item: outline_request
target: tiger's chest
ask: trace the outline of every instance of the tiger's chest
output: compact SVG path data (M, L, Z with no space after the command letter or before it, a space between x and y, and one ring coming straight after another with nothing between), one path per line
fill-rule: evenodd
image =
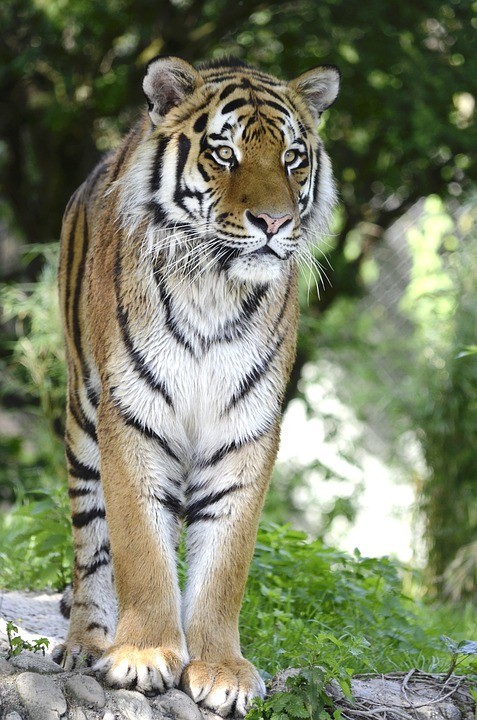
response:
M218 285L193 288L188 294L159 284L153 299L143 304L122 308L123 315L122 340L115 353L111 376L115 399L123 412L133 417L134 421L160 435L166 435L182 455L208 457L219 445L233 443L265 431L276 420L285 381L281 367L285 332L282 321L287 300L285 287L280 293L260 286L241 293L229 293Z

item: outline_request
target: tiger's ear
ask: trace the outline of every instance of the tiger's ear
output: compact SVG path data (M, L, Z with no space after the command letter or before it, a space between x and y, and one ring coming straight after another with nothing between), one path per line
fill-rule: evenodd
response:
M340 84L341 75L337 67L332 65L323 65L308 71L304 73L289 83L290 87L298 93L305 101L313 115L317 120L323 111L332 105L338 95Z
M202 82L200 75L190 64L180 58L167 56L153 59L148 65L143 82L143 91L146 97L152 122L157 125L171 108L181 104Z

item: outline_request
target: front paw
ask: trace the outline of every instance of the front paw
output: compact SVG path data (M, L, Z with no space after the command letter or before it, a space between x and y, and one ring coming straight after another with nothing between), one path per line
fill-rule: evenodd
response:
M141 649L131 645L112 646L94 665L93 670L100 674L108 685L118 688L135 689L146 694L153 694L162 693L171 688L178 685L182 670L187 660L171 649L158 647Z
M89 667L103 655L104 648L97 645L79 640L69 639L63 643L55 646L52 652L52 659L67 671Z
M251 706L254 697L265 697L265 687L264 683L255 667L245 659L239 658L223 663L212 663L200 661L192 661L185 669L182 675L181 684L182 689L197 703L224 717L233 714L244 716Z

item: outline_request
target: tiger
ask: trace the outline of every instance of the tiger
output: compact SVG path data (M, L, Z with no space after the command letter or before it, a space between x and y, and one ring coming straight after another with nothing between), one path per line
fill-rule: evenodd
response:
M65 210L60 241L59 286L68 378L65 442L74 543L73 591L68 636L54 651L53 658L68 670L90 664L105 684L157 695L178 686L201 706L222 715L245 715L255 697L265 697L265 685L257 669L241 655L239 616L263 503L277 452L284 393L295 356L298 316L298 260L327 231L337 195L330 160L317 133L320 116L337 98L341 77L337 67L322 65L286 82L232 58L194 65L171 55L151 60L142 81L147 107L117 149L106 155L72 197ZM181 589L177 561L180 542L186 552L187 576Z

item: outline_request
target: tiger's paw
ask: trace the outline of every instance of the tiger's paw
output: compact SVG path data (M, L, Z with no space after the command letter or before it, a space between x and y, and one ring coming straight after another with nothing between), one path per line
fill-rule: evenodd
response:
M63 668L67 671L83 668L91 667L102 655L104 651L104 647L100 647L96 645L79 641L72 640L69 640L56 646L52 652L52 659Z
M243 717L250 708L253 698L258 697L264 698L266 690L264 683L255 667L245 659L240 658L224 663L212 663L200 661L192 661L185 669L182 675L181 684L182 689L198 704L224 717L237 714Z
M182 670L187 661L177 653L167 648L147 648L143 649L130 645L112 646L93 666L93 670L99 673L107 684L116 688L134 689L146 694L153 694L162 693L171 688L178 685Z

